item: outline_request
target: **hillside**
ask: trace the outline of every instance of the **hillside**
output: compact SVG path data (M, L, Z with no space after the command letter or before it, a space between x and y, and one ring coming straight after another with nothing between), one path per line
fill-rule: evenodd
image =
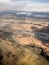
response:
M42 12L29 12L15 11L4 11L0 12L0 65L49 65L49 14L45 12L46 13Z
M42 49L39 48L35 46L31 46L33 47L26 45L22 45L18 43L18 41L13 40L10 34L11 34L12 33L8 32L9 34L7 34L11 37L5 36L7 32L4 33L3 31L0 31L0 64L3 65L49 65L49 62L42 56L40 54L42 50ZM9 38L10 38L10 39L9 40Z

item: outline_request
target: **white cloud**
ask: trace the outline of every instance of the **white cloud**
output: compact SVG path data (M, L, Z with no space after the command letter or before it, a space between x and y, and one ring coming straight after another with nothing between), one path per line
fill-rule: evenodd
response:
M49 11L49 4L47 3L34 3L30 1L18 1L14 2L10 0L0 0L0 2L4 2L2 3L4 4L0 5L0 10L17 10L21 11L19 10L28 11L41 11L46 12L44 11ZM7 3L8 3L8 4L7 5Z
M2 2L6 3L12 1L10 0L0 0L0 2Z
M4 6L6 6L10 5L11 1L12 0L0 0L0 7ZM3 6L1 6L1 5L2 5Z
M24 9L24 10L29 11L49 11L49 4L45 4L39 3L28 3Z

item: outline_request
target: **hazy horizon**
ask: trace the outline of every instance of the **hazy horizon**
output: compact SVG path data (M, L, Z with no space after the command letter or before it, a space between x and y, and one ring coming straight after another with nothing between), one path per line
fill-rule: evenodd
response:
M0 0L0 11L9 10L24 11L29 11L30 13L30 11L43 12L49 12L49 0Z

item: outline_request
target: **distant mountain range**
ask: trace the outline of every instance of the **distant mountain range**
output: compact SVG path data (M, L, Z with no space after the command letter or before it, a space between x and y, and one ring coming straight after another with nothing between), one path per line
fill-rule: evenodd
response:
M4 11L0 12L0 16L9 14L12 15L20 17L26 17L33 18L44 19L48 19L49 21L49 12L33 12L21 11L17 11L12 10L8 11Z

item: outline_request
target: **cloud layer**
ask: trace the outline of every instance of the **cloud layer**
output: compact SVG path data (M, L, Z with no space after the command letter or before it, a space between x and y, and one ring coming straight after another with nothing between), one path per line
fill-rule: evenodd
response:
M0 0L0 2L6 2L17 1L27 1L38 2L42 2L45 3L43 2L48 3L49 1L49 0Z
M38 11L47 12L48 11L49 13L49 3L43 3L44 2L49 2L49 0L0 0L0 10L12 10L25 11ZM40 2L40 3L39 4L39 2ZM41 2L42 2L42 3L41 3Z

